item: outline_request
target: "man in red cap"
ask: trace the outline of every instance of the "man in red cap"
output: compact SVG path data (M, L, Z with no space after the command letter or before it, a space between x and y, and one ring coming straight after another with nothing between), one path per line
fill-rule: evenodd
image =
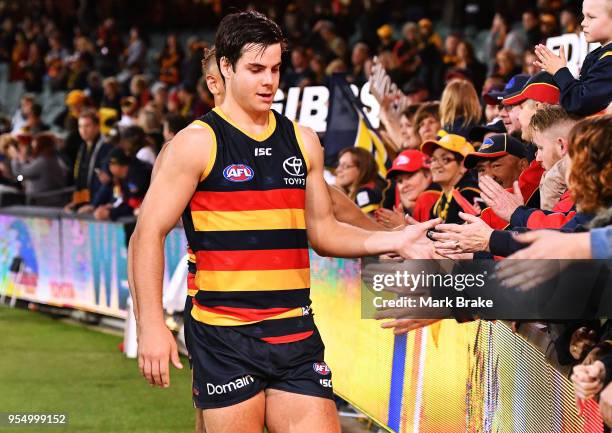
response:
M396 195L395 212L387 209L379 209L376 213L377 221L390 229L404 223L404 212L408 213L419 222L428 220L431 209L440 196L440 187L432 182L429 159L425 154L418 150L410 149L402 152L394 159L392 167L387 174L387 179L396 181Z
M560 92L551 75L544 71L533 76L518 90L503 97L502 104L511 115L510 117L517 118L520 124L520 129L512 130L508 128L509 133L520 133L523 140L530 140L528 125L535 112L547 105L558 104ZM544 169L539 162L534 159L522 172L519 177L518 182L521 195L525 204L530 207L539 208L539 186ZM485 214L484 219L488 218L487 213L495 215L490 222L494 228L506 228L508 225L505 219L500 218L489 209ZM527 158L535 152L535 148L525 143ZM515 193L516 198L520 196Z
M556 85L552 76L546 72L540 72L529 79L522 88L522 89L503 98L501 103L515 112L521 127L521 138L526 141L530 141L529 130L528 126L531 118L537 110L543 108L546 104L551 105L559 104L560 90Z

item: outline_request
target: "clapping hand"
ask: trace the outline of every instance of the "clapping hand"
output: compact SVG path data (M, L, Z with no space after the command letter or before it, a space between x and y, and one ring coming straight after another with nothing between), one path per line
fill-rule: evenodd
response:
M567 60L565 54L565 50L563 45L560 47L559 56L555 55L549 48L541 44L535 47L535 54L538 60L534 61L534 65L551 74L551 75L555 75L557 71L567 66Z

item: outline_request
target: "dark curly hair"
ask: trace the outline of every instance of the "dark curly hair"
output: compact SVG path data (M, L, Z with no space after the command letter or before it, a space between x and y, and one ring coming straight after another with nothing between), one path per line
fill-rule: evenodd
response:
M286 41L279 26L274 22L261 13L254 11L245 11L226 15L219 24L215 39L216 63L221 71L221 59L226 58L234 70L239 59L242 55L246 47L253 46L258 49L263 50L269 46L280 43L284 52L286 45Z
M590 118L578 122L570 132L568 150L571 161L571 170L569 178L569 188L571 192L572 198L581 212L595 213L603 208L609 207L612 203L612 115Z

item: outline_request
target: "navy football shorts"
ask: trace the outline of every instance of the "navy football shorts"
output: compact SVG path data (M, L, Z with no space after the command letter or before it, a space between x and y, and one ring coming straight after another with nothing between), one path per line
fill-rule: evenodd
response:
M193 369L193 397L194 407L202 409L219 408L233 405L249 399L265 389L270 388L305 395L333 399L332 374L324 359L324 345L316 327L310 337L296 342L273 344L242 334L231 327L206 325L191 318L185 318L185 338ZM190 314L190 309L186 309L185 314Z

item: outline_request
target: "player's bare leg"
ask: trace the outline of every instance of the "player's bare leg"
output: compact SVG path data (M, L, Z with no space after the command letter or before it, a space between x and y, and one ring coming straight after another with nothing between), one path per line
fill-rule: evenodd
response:
M336 406L333 400L288 392L275 389L266 389L265 423L269 433L337 433L341 432Z
M203 414L203 410L201 409L197 409L196 407L195 414L195 433L206 433L206 430L204 424Z
M203 410L203 420L206 433L263 433L265 409L266 404L264 391L245 401L231 406L220 408Z

